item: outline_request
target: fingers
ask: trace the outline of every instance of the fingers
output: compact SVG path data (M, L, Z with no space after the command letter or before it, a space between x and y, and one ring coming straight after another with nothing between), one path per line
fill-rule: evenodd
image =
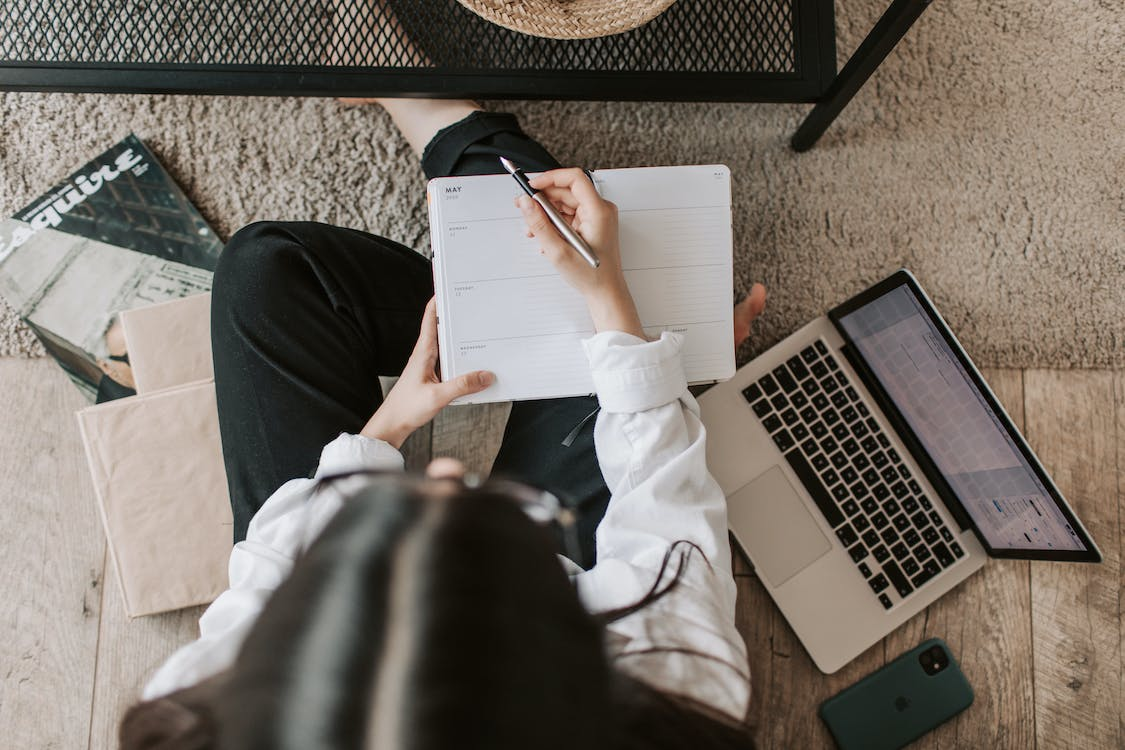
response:
M570 188L579 204L598 201L602 200L590 179L583 170L576 168L555 169L544 173L531 180L531 186L538 190L543 190L551 187L562 188Z
M474 371L460 376L447 382L439 383L434 386L435 393L443 406L458 398L485 390L495 381L495 376L489 371Z
M437 320L436 297L431 297L424 311L417 341L414 350L414 354L428 353L436 349L437 343Z
M527 196L521 196L519 200L519 206L531 234L542 243L542 249L552 263L556 263L565 256L569 246L550 221L540 205Z

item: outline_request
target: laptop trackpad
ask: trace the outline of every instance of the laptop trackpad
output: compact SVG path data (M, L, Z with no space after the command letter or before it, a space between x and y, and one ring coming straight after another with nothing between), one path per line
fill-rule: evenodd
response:
M793 488L780 466L774 466L730 496L728 500L728 514L729 524L746 546L758 572L774 587L779 586L830 550L832 546L806 508L797 491Z

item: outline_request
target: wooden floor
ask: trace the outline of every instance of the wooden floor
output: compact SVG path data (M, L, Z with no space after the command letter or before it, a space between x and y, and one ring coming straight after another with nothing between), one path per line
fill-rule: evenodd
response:
M748 643L754 683L752 716L762 748L818 748L831 743L815 713L819 702L931 635L947 640L977 693L973 707L915 745L939 748L1125 748L1122 604L1121 513L1125 499L1125 373L1097 371L987 371L986 376L1105 553L1105 562L1098 566L995 561L839 673L826 677L817 671L748 568L736 563L739 586L739 626ZM72 413L83 403L75 390L49 361L0 360L0 393L8 394L0 410L0 540L3 552L0 627L0 746L16 748L115 748L115 723L146 677L176 646L193 638L200 609L127 621L112 572ZM454 408L410 442L410 463L421 464L431 453L461 456L477 470L488 470L506 415L506 407Z

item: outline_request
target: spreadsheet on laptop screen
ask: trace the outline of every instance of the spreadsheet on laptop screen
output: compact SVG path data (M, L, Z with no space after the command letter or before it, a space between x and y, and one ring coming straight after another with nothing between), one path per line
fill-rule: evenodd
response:
M1087 550L1084 544L1005 427L912 290L906 285L897 287L839 319L840 324L990 546L997 549L1054 550Z

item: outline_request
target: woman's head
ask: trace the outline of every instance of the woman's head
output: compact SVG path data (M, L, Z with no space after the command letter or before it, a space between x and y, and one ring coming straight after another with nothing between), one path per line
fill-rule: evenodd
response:
M485 487L473 491L454 481L404 482L382 477L355 493L270 599L233 665L221 678L186 694L187 711L198 718L193 724L172 710L176 697L135 707L122 724L124 748L353 748L592 748L617 746L610 739L626 717L614 708L637 683L622 679L612 671L603 643L604 627L584 610L557 559L552 534L531 520L516 502ZM156 711L191 729L193 737L209 736L205 744L160 744L151 730Z

